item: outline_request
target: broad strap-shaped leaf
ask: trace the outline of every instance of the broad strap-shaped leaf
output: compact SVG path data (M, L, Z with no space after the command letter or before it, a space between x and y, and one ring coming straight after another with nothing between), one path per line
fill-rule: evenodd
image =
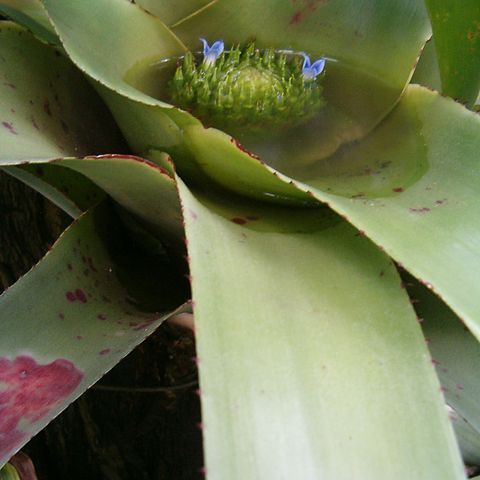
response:
M158 105L169 109L169 105L145 95L126 81L126 76L129 70L140 62L153 61L185 53L185 46L161 21L134 4L123 0L84 0L80 2L65 2L61 0L44 0L44 5L59 37L70 58L85 72L100 83L131 98L149 105Z
M178 275L172 273L168 261L124 247L129 243L126 231L121 228L112 211L104 206L86 214L69 228L42 261L0 297L0 463L4 462L61 411L158 327L185 298ZM141 300L150 303L148 311L136 302L138 289L143 289ZM131 263L127 274L125 263ZM108 227L109 237L104 236Z
M428 37L430 31L427 14L421 2L410 0L399 2L395 0L369 0L299 1L289 2L244 0L240 3L233 0L222 0L212 3L197 15L189 17L173 29L190 48L197 46L199 37L206 37L211 40L221 38L228 44L242 43L254 38L260 47L289 48L307 52L315 57L324 54L350 64L355 65L377 77L384 78L386 82L401 88L408 78L413 66L412 62ZM172 8L175 2L170 0Z
M480 268L480 213L478 206L480 186L480 172L478 165L480 146L480 118L455 102L419 86L410 86L402 100L389 117L368 138L311 169L303 172L303 188L310 191L315 197L327 203L351 222L418 278L429 284L460 317L476 336L480 337L480 298L478 294L478 272Z
M25 30L7 21L0 24L0 124L0 166L17 165L29 162L42 162L66 156L78 156L125 150L125 144L110 114L95 92L82 75L58 50L41 43ZM78 215L101 198L100 192L91 183L70 171L57 166L38 166L31 166L12 169L8 172L41 192L74 217Z
M49 43L54 44L60 43L56 35L40 0L0 0L0 13L30 30L35 36Z
M480 89L480 2L476 0L463 0L459 2L455 0L424 0L429 12L437 51L442 82L442 89L443 93L471 106L475 103Z
M464 479L463 469L435 375L418 323L392 262L354 229L326 208L306 210L277 207L192 194L179 182L180 193L185 217L191 271L202 404L207 477L211 480L260 479L345 480L353 477L357 480L383 478L403 480L407 478Z
M274 138L272 145L263 140L246 146L274 167L301 162L310 162L329 156L343 143L360 138L373 128L394 106L410 76L419 53L430 33L428 18L422 2L415 0L332 0L264 1L250 0L239 2L235 0L222 0L212 3L200 12L175 25L174 31L191 50L199 51L199 36L212 40L222 38L227 45L244 44L253 38L260 48L272 47L305 52L316 57L327 56L324 94L327 104L317 121L297 129L291 135L283 133Z
M451 415L465 461L472 464L480 462L480 376L480 343L464 326L460 320L441 300L425 287L408 278L406 285L410 294L415 300L415 308L419 316L424 334L428 340L428 344L444 393L446 401L452 409Z
M175 182L163 168L141 158L127 155L104 155L95 157L88 157L84 159L63 159L56 162L61 165L80 173L92 181L137 218L142 220L146 226L164 242L177 248L181 245L184 234L183 221L178 195Z
M256 142L246 147L280 170L286 165L312 163L333 153L341 144L364 135L380 121L395 104L409 77L419 51L429 34L428 18L421 3L368 0L357 2L337 0L328 4L294 5L287 2L273 6L271 2L233 2L225 0L211 3L188 20L181 22L175 30L191 49L198 50L200 45L199 36L222 36L227 42L246 42L254 35L261 46L298 49L314 55L324 54L339 61L329 61L325 82L326 110L319 120L298 133L278 137L272 142ZM66 50L76 64L110 90L100 89L135 153L143 156L152 148L168 152L174 159L179 171L183 176L203 181L205 158L198 158L198 145L188 148L193 137L197 136L200 123L186 112L169 107L165 79L159 78L162 60L183 54L183 50L174 34L160 22L137 7L121 0L101 0L78 2L64 2L60 0L46 0L45 5ZM256 191L261 182L261 192L268 192L272 182L270 176L263 185L256 170L246 180L257 179L246 191L251 193ZM228 150L231 137L212 134L216 143L223 141L222 150ZM229 162L221 161L222 168L216 179L229 176ZM299 8L304 18L296 25L287 25ZM264 28L264 10L277 12ZM296 200L302 195L288 188L286 193ZM367 19L360 28L356 23L359 17ZM258 170L245 154L243 161ZM141 39L135 36L135 30L145 31ZM286 189L277 180L275 190ZM112 57L116 60L111 62L103 60ZM109 17L107 26L102 17ZM206 170L218 171L215 166ZM186 125L194 131L186 132ZM104 42L97 39L108 37Z
M42 44L27 31L9 22L1 22L0 27L0 99L0 142L2 146L0 165L4 166L26 160L31 161L58 158L66 156L82 156L115 151L124 147L121 137L109 113L92 88L79 72L57 49Z
M178 110L172 108L168 111L152 106L147 106L124 97L112 91L103 88L99 90L112 111L132 149L138 154L153 159L167 151L172 157L182 176L202 183L215 182L226 188L251 197L267 199L285 199L291 202L312 202L311 198L305 193L293 186L276 178L273 171L253 155L248 152L230 136L216 129L206 129L192 117L177 116Z

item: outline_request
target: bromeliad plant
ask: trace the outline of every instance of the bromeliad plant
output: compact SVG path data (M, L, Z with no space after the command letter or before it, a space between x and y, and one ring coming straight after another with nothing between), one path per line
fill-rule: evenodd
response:
M479 347L480 323L477 272L480 268L479 187L480 119L458 103L422 86L408 84L419 54L431 34L428 14L420 0L265 0L168 1L87 0L2 2L2 12L25 26L4 22L0 29L1 164L6 171L35 187L76 219L43 260L0 298L0 457L3 462L173 313L194 308L207 476L211 479L462 479L465 472L444 399L455 422L465 461L476 464L480 461ZM479 8L476 0L462 3L428 0L445 93L473 106L479 89ZM435 81L437 64L424 54L415 77L420 84ZM192 300L181 282L184 239L187 251ZM401 280L398 267L416 276ZM443 386L434 372L427 339Z

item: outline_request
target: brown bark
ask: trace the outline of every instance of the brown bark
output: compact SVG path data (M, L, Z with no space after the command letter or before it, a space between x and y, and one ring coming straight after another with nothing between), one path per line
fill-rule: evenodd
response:
M24 449L33 460L40 480L88 480L191 480L201 478L200 470L202 463L201 435L197 425L200 421L200 411L195 382L196 372L192 359L195 355L192 333L180 327L164 325L100 381L103 387L92 388L33 439ZM68 218L46 200L6 174L0 173L0 290L10 285L40 259L68 223ZM145 392L137 388L185 385L185 387Z

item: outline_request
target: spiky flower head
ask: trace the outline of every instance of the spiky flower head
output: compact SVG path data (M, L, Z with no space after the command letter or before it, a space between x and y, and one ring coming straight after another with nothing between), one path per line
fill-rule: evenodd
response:
M244 48L237 45L225 52L223 41L216 41L210 47L205 39L201 39L203 43L203 60L201 55L188 52L179 64L170 85L172 102L183 109L190 111L207 125L222 129L232 134L252 134L276 131L297 126L311 119L325 104L322 94L323 89L321 82L326 60L322 58L312 64L308 55L270 49L262 50L256 49L253 42Z

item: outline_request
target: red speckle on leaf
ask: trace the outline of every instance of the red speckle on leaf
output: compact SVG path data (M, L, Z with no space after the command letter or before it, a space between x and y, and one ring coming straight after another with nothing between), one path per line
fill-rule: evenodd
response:
M15 129L12 123L13 122L9 122L3 121L2 122L3 127L7 129L11 134L18 135L18 133Z
M384 270L382 270L379 275L381 277L383 277L385 274Z
M111 349L109 348L105 348L107 349L104 349L100 351L99 350L99 355L105 355L111 352Z
M404 191L405 190L401 187L394 187L396 188L391 189L395 192L399 193Z
M80 289L76 289L75 292L76 299L83 303L85 303L87 302L87 298L84 292Z
M235 223L239 225L243 225L247 223L248 222L244 219L239 217L235 217L230 220L234 223Z
M78 340L83 340L84 337L80 335L77 335L76 338Z
M413 213L425 213L430 211L430 208L426 207L421 207L417 208L409 208L409 211Z
M81 302L81 303L85 303L87 302L87 298L84 292L80 289L76 289L74 292L70 291L66 292L65 296L69 302L74 302L77 300Z
M97 318L100 320L106 320L107 318L108 317L104 314L101 314L97 315Z
M256 155L249 151L240 143L234 138L232 138L231 141L237 148L251 157L257 160L261 159Z
M64 320L65 316L63 313L59 313L58 315L61 320Z
M436 199L435 204L439 206L445 204L447 201L447 199L439 199L441 200L437 200Z
M16 85L13 84L9 82L3 82L4 85L7 86L12 89L16 89Z
M70 291L69 291L64 294L69 302L74 302L76 299L76 297L74 293Z
M43 109L45 113L49 116L52 116L52 111L51 113L50 105L48 100L45 100L44 104L43 105Z
M32 115L31 118L31 122L34 128L39 131L40 129L34 117Z
M107 303L112 303L111 299L105 296L105 295L101 295L103 296L101 297L104 302Z
M302 12L300 11L298 11L290 18L289 25L293 25L299 23L302 17Z
M28 437L28 433L22 431L19 427L20 423L24 424L39 421L76 389L83 377L83 373L78 370L72 362L64 359L58 359L48 364L40 365L30 356L19 356L12 360L5 357L0 357L0 456L4 457L10 452L19 447Z

